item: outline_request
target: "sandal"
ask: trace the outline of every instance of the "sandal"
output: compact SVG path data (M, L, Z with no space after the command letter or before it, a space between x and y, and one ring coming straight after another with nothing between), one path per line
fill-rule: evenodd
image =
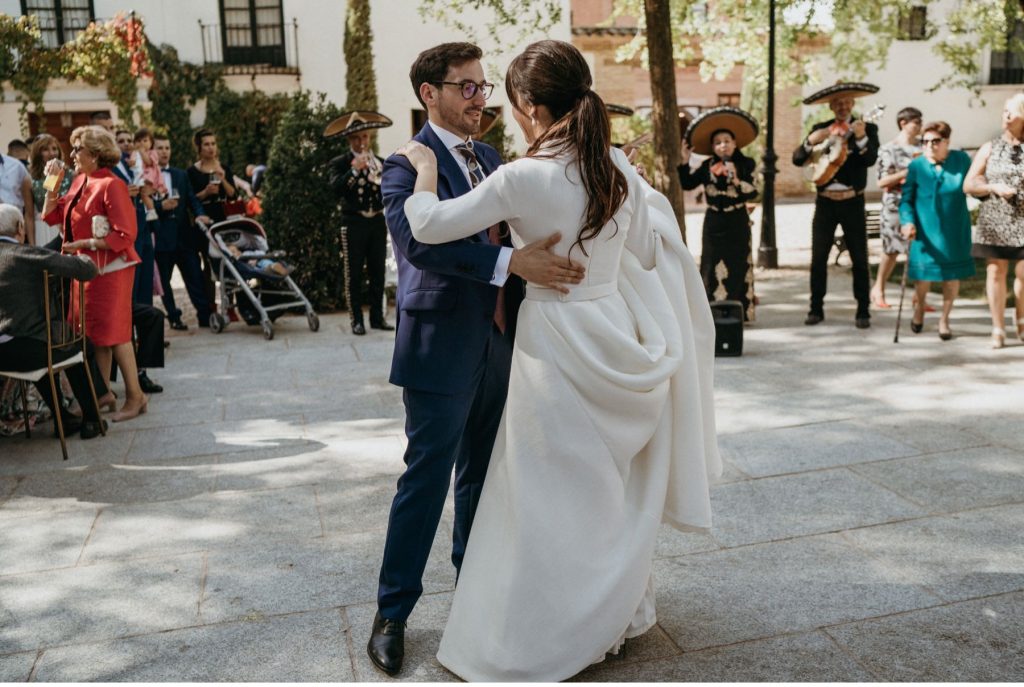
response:
M1004 329L1000 328L993 328L991 336L991 347L994 349L999 349L1004 348L1006 333Z

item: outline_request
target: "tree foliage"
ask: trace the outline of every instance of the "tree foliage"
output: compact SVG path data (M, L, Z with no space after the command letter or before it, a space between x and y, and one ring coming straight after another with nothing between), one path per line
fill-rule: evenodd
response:
M180 61L175 47L165 44L158 47L151 44L149 48L150 59L153 67L153 78L148 94L151 105L148 118L158 130L168 135L172 146L172 165L185 168L195 160L195 153L192 143L193 130L190 114L191 108L222 84L222 69L211 65L198 65Z
M492 54L499 54L510 47L519 45L530 35L544 34L561 21L563 3L558 0L419 0L419 13L424 18L443 22L464 35L466 41L479 42L486 36L490 45ZM482 12L489 18L480 25L466 18L468 12Z
M331 191L328 182L328 162L347 150L346 140L337 137L326 139L322 136L324 124L341 115L341 109L327 101L323 93L314 98L309 92L303 91L292 96L290 106L282 118L270 152L267 177L264 187L263 220L271 244L276 248L287 250L291 259L300 268L292 275L316 308L337 308L344 302L343 267L340 236L341 216L338 200Z
M370 20L370 7L369 0L347 0L344 39L344 54L346 66L346 99L345 110L378 110L375 69L373 62L373 37Z
M221 159L229 164L236 173L241 174L246 164L265 164L269 158L273 141L277 133L281 120L290 107L291 99L288 94L276 94L270 95L258 90L235 92L219 82L208 96L205 125L217 133Z

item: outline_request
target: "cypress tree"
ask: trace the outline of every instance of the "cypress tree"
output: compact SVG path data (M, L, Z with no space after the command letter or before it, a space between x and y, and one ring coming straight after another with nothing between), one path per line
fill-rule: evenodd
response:
M344 42L344 54L346 65L346 111L358 109L376 111L378 107L375 73L373 63L373 38L370 20L370 7L369 0L347 0Z

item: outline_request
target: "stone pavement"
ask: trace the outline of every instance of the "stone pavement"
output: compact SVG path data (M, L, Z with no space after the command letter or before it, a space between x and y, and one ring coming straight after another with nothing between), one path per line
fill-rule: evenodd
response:
M987 316L982 302L962 303L953 314L954 341L940 343L931 317L924 333L892 343L893 312L876 313L871 330L855 330L847 269L835 268L825 323L804 328L807 272L791 268L760 275L758 322L747 330L744 357L716 361L718 427L728 471L713 493L716 525L708 535L662 531L655 566L659 625L614 657L577 677L594 681L1024 681L1024 457L1020 441L1024 403L1024 344L989 351ZM0 440L0 681L375 681L385 679L364 657L386 521L403 450L401 393L386 383L391 343L382 332L353 338L343 314L324 316L320 333L310 333L301 317L280 320L275 340L266 342L258 329L233 324L220 336L197 330L173 336L166 369L152 373L168 390L152 400L148 415L112 428L106 439L71 440L68 463L42 427L35 438ZM424 579L425 595L410 620L404 680L454 680L434 659L455 580L447 557L452 523L448 508Z

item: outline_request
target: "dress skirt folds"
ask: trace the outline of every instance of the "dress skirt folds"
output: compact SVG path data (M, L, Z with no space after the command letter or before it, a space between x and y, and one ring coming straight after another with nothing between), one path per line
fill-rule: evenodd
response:
M85 332L96 346L113 346L131 341L132 319L132 297L135 266L130 266L119 270L100 275L85 283L86 310L85 315ZM77 290L73 290L74 313L77 313Z
M709 483L721 470L715 434L712 391L714 327L699 271L683 242L669 202L641 181L617 150L613 158L630 180L630 206L617 215L618 233L606 226L598 241L586 243L587 282L564 295L529 285L519 316L507 400L437 659L446 667L469 681L554 681L567 679L652 627L656 619L651 573L657 533L662 521L685 531L710 527ZM433 220L448 227L467 216L490 222L493 207L504 207L517 246L577 221L586 202L573 166L565 161L523 159L500 168L467 196L437 205L436 197L416 193L405 206L415 236L418 218L445 204L458 209ZM576 234L570 230L562 233L570 245Z

